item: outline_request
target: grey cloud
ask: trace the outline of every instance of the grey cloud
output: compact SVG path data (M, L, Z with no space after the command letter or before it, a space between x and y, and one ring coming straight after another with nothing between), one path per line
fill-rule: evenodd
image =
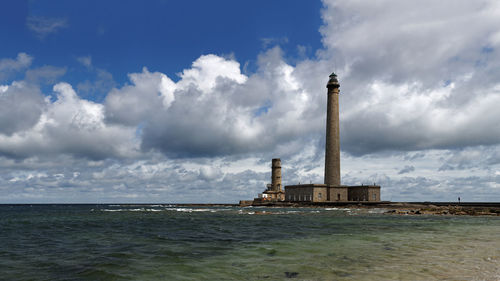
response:
M485 146L467 147L467 148L451 150L445 158L441 159L442 164L437 171L460 170L466 170L477 169L486 170L494 168L498 164L500 163L500 145L495 145L491 146Z
M410 165L406 165L406 166L399 170L398 174L404 174L409 173L415 171L415 167Z
M233 203L236 198L251 199L259 192L264 191L268 173L258 173L247 169L240 172L217 172L217 176L200 177L199 170L184 168L185 161L178 161L155 157L151 157L146 160L117 160L107 159L99 166L88 165L89 162L61 155L55 158L59 164L48 165L44 160L26 159L25 167L36 167L37 171L24 170L5 168L0 179L0 187L7 187L2 192L7 195L1 197L0 202L41 202L78 202L82 203L91 202L114 202L118 203L135 202L177 203L208 202ZM209 165L204 165L202 170L215 169ZM5 159L0 158L0 164Z
M29 86L23 83L17 82L11 84L6 91L2 93L0 91L0 134L11 135L16 132L26 130L34 126L38 121L45 105L44 100L38 88Z
M438 170L439 171L446 171L455 170L455 167L447 163L446 163L442 165L441 165Z
M410 161L425 157L426 154L423 152L408 152L410 153L406 153L403 157L404 160Z

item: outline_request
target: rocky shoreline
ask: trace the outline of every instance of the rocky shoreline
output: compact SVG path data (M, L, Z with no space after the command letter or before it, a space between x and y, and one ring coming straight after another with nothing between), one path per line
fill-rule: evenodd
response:
M381 209L379 213L399 215L455 215L459 216L463 215L468 216L500 216L500 203L491 202L481 203L471 203L433 202L417 202L413 203L407 202L392 202L388 201L378 202L358 202L354 203L346 202L323 202L319 203L303 202L279 202L257 203L250 201L245 201L243 205L241 201L239 206L244 207L278 207L285 208L290 207L295 208L300 207L325 208L338 207L356 209Z
M457 215L480 216L500 216L500 207L480 206L471 206L451 205L445 206L427 205L405 204L391 204L382 207L389 210L384 213L388 214L409 215Z

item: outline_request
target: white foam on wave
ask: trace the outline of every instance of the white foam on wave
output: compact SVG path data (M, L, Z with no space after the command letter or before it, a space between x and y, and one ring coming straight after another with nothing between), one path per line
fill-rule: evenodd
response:
M187 213L196 212L209 212L214 213L224 211L231 211L231 209L220 209L202 208L166 208L165 210L181 212L189 212Z
M187 213L196 212L209 212L213 211L212 209L208 209L202 208L199 209L195 208L167 208L166 210L172 211L183 212L189 212Z
M163 211L165 210L161 209L143 208L138 208L134 209L102 209L99 211L110 212L159 212Z
M351 211L351 209L349 208L340 208L335 207L331 208L325 208L322 210L330 211L334 210L335 211Z
M126 211L123 209L102 209L99 211L110 212L115 212Z

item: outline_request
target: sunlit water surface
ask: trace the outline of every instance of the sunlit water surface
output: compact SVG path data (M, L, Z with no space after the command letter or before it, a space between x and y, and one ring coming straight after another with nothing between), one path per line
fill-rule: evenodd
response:
M500 280L500 219L495 217L441 216L404 216L383 214L383 210L329 208L325 209L299 208L180 207L168 205L46 205L20 206L2 205L0 211L0 280L290 280Z

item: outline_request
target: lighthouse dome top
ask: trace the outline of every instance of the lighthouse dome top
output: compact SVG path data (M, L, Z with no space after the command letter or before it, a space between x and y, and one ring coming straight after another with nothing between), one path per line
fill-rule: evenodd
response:
M333 72L332 73L329 77L330 78L327 84L327 88L339 88L340 86L340 85L337 79L337 75Z

